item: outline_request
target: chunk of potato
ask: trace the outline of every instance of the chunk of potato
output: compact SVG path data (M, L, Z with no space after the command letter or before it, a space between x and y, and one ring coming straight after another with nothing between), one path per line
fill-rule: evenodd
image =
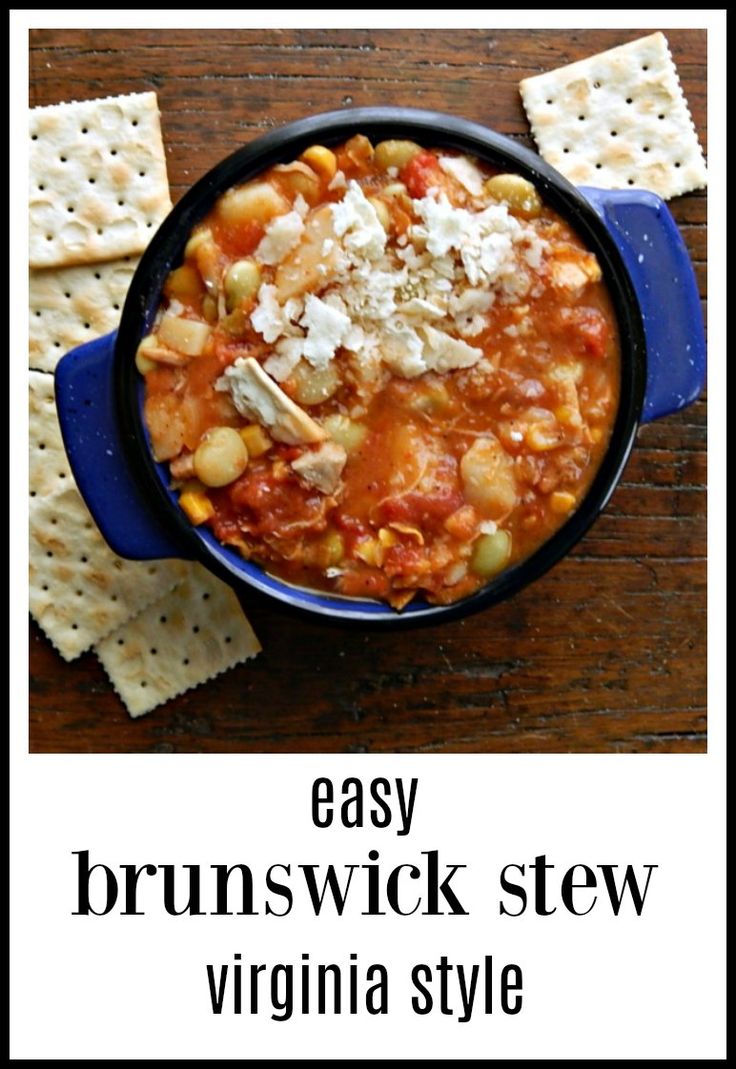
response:
M339 246L334 233L330 205L325 205L311 214L307 221L301 242L277 267L274 281L277 291L277 299L282 306L289 298L300 296L307 291L318 292L325 287L336 272L339 260Z
M290 204L270 182L252 182L240 187L230 190L220 197L217 203L218 214L226 224L235 226L250 222L267 223L276 216L287 213Z
M322 422L323 427L334 441L343 446L347 453L351 453L360 447L367 435L367 430L366 426L355 421L346 416L335 413L326 417Z
M171 315L164 315L158 328L157 334L160 342L178 352L190 356L198 356L202 354L212 331L208 324Z
M497 520L508 514L517 503L517 490L513 461L496 437L478 437L464 455L460 464L460 471L466 500L484 517Z
M499 174L487 180L484 184L484 191L493 200L505 203L513 213L528 219L538 216L542 208L542 201L534 185L522 176L513 174Z
M318 404L326 400L336 392L340 384L340 376L333 361L323 368L315 368L302 359L290 376L290 380L294 387L295 399L301 404L307 406Z

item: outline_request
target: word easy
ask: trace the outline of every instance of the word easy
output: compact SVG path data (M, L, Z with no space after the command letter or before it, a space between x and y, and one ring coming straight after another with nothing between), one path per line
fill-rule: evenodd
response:
M336 814L345 828L361 828L369 823L376 828L387 828L395 819L399 824L396 835L406 836L410 831L418 784L418 778L412 778L407 789L400 778L396 778L393 787L389 779L379 778L371 780L367 790L359 779L350 777L344 780L340 788L341 800L337 801L335 788L330 778L322 777L314 781L312 788L312 820L316 827L323 828L331 827ZM394 792L396 797L396 813L390 799Z

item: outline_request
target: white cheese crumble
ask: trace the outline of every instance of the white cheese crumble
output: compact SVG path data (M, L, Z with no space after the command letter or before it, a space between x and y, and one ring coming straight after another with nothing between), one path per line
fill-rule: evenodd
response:
M275 286L264 283L259 289L257 305L251 315L251 323L253 327L264 339L268 343L273 343L280 337L284 330L285 324L285 318L276 296L277 291Z
M303 346L303 356L314 368L324 368L334 356L336 351L351 328L351 319L337 304L335 300L323 300L312 294L307 294L305 300L305 311L298 323L308 331ZM340 301L340 304L344 310L344 304Z
M266 228L265 235L255 250L255 258L264 264L276 265L299 243L304 230L304 220L297 210L274 218Z
M347 185L345 176L342 170L338 169L328 185L327 189L331 191L344 188Z
M374 260L383 254L386 243L386 233L378 218L376 210L366 197L357 181L351 179L346 193L342 200L332 205L333 227L337 236L343 238L343 244L347 251Z
M446 157L441 156L438 161L441 168L444 172L454 178L470 193L474 196L481 196L483 189L483 177L481 172L472 160L466 156Z
M315 213L298 197L291 212L273 221L256 253L264 263L274 264L300 244L315 276L321 278L319 297L313 292L278 305L276 285L262 284L251 320L253 327L273 349L263 365L275 381L285 381L301 359L322 370L343 348L361 390L390 372L409 379L431 371L480 368L484 363L482 350L468 341L488 327L490 310L497 299L506 302L527 294L536 280L529 272L540 267L548 245L533 228L512 216L505 205L492 204L479 211L453 207L444 192L436 190L411 204L419 221L387 249L387 236L376 212L358 182L336 175L329 188L346 188L343 198L320 209L326 219L313 252L307 247ZM468 157L441 157L440 163L472 192L482 185L482 173ZM301 251L297 251L294 262L298 266ZM334 261L328 277L327 261Z
M264 361L264 368L268 374L278 382L284 381L291 373L299 362L303 354L304 342L303 337L288 337L281 339L276 343L274 353Z

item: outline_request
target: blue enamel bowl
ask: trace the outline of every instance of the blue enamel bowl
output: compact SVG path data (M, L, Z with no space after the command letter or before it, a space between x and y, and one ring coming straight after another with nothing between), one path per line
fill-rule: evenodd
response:
M119 556L140 560L175 557L198 560L244 595L266 598L285 609L334 622L384 628L409 628L459 618L496 604L536 580L576 544L604 508L620 478L640 425L693 403L702 389L705 373L705 341L699 296L694 273L679 231L662 199L636 188L616 192L575 187L532 152L481 125L441 113L405 108L357 108L313 116L272 131L233 153L200 179L173 208L140 261L126 300L118 331L73 350L60 361L56 373L56 397L63 438L77 484L106 540ZM276 163L294 160L310 143L338 144L359 131L375 141L404 136L428 147L449 147L473 154L497 168L521 174L533 181L545 201L570 222L601 264L618 320L622 354L620 403L608 451L584 500L563 526L531 556L501 574L478 592L449 606L434 606L418 597L399 613L382 602L344 597L289 585L218 542L209 530L191 526L169 487L168 467L154 462L142 413L143 385L133 360L140 339L150 331L167 275L181 260L188 235L221 193Z

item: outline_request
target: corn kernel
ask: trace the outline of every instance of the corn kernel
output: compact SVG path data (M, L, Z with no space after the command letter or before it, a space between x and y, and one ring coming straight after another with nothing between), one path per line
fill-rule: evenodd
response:
M196 526L200 525L212 517L215 511L213 506L206 494L193 492L186 492L181 494L179 502L183 510L192 524Z
M343 559L345 550L343 537L338 531L331 531L324 536L319 547L319 553L320 563L324 568L333 567L340 564Z
M335 175L337 168L337 162L335 154L324 146L318 145L311 146L302 154L301 159L307 163L324 181L329 182Z
M240 430L240 435L248 451L249 456L254 458L262 455L270 449L273 443L262 427L256 424L251 424Z
M525 437L527 445L535 452L544 452L555 448L561 444L561 435L556 427L549 424L536 423L531 425L527 431Z
M567 491L554 491L550 497L550 507L555 513L562 514L566 514L575 506L576 502L575 495Z
M574 406L563 404L555 410L554 415L558 422L564 426L571 427L579 427L582 421L580 413Z
M602 440L603 432L601 428L592 428L590 431L590 436L591 440L594 444L598 444Z

